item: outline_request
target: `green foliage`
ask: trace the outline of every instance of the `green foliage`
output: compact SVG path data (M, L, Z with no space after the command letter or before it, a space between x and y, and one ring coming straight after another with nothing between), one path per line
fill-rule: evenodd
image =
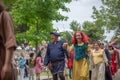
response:
M70 24L70 29L72 29L74 31L81 30L81 25L76 21L72 21Z
M66 41L68 40L68 43L71 44L71 42L74 31L81 30L82 31L90 38L90 42L99 41L97 40L102 40L106 37L104 35L103 37L104 31L105 30L101 27L96 26L94 22L85 21L81 27L80 24L76 21L72 21L70 25L70 27L72 31L67 32L69 31L67 31L61 32L62 36L61 40L62 39Z
M68 42L68 44L71 44L73 32L68 31L65 31L60 33L61 35L61 40L66 41L64 42Z
M98 41L96 40L101 40L105 37L103 37L104 31L101 27L96 26L93 22L85 21L82 26L83 28L83 32L85 32L90 39L91 42Z
M49 41L49 32L54 31L55 29L54 30L52 22L53 20L57 21L62 20L67 20L68 17L61 15L59 11L60 10L68 12L69 10L70 9L65 6L65 3L69 3L72 1L70 0L11 0L13 1L9 0L6 0L4 1L7 6L10 10L10 12L12 15L14 23L16 35L17 41L18 43L19 41L19 45L21 42L27 42L31 44L35 44L32 46L38 45L43 40Z
M93 9L93 16L92 16L94 20L95 18L95 24L99 27L103 27L103 26L107 27L108 30L115 30L116 31L115 35L119 36L120 34L120 0L102 0L103 7L102 5L100 9L101 10L97 10L94 6Z
M71 44L73 33L74 31L81 30L81 26L78 22L73 20L70 24L70 29L73 31L65 31L61 32L62 37L60 38L63 40L67 42L69 43L67 44Z
M7 10L11 11L13 6L13 4L18 0L3 0L3 1L6 6Z

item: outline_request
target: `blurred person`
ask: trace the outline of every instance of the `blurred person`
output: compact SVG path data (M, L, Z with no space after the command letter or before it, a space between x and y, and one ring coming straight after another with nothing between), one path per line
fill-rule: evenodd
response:
M28 59L26 59L25 68L25 72L24 77L28 77Z
M21 56L18 60L20 72L20 80L24 80L25 70L25 65L26 61L24 57L24 53L23 52L20 54Z
M109 65L105 65L105 80L112 80L112 76L110 70L110 63L111 65L110 60L111 62L110 54L107 48L105 48L104 43L101 43L100 45L101 49L103 49L105 53L108 60Z
M43 62L45 57L46 51L46 47L44 46L40 46L41 55L42 59Z
M89 43L90 50L89 59L88 58L89 62L89 80L91 80L92 70L92 62L91 57L91 53L94 49L93 44L91 44Z
M72 39L72 43L73 45L71 47L67 46L67 48L68 52L72 52L70 51L74 50L74 54L73 67L73 74L72 72L73 76L72 79L75 80L89 80L89 67L88 60L89 56L88 55L90 51L88 44L89 38L88 39L87 35L80 31L75 31ZM64 46L68 44L64 44L63 47L66 47Z
M109 45L108 49L109 49L111 60L110 70L113 78L114 80L115 76L115 75L117 71L117 62L118 64L117 57L118 54L117 49L116 51L112 45Z
M26 45L22 44L21 45L22 50L25 50L25 46Z
M47 42L46 41L42 41L42 46L48 47L47 46Z
M42 60L41 53L40 50L35 59L35 68L36 80L40 80L40 74L42 70Z
M34 53L32 51L30 54L30 59L28 60L29 72L29 80L34 80L34 65L35 67L33 60L34 62Z
M60 40L58 40L58 38L60 35L60 34L56 32L52 32L50 33L52 41L52 42L48 44L46 54L44 60L44 64L46 67L47 65L50 70L52 74L53 78L53 80L58 80L58 75L60 79L61 80L65 80L64 72L65 64L65 55L67 55L67 53L65 49L63 47L64 42Z
M69 78L72 79L72 72L73 66L74 54L74 50L70 53L68 53L68 56L67 67L69 70Z
M26 59L25 67L24 71L25 69L24 73L24 77L28 77L28 59ZM22 43L21 46L22 50L25 50L26 53L29 51L26 47L27 47L27 43ZM26 54L26 55L27 55L28 54Z
M18 71L19 73L18 66L18 60L17 56L14 55L13 60L12 64L13 62L13 66L15 73L15 80L18 80Z
M120 69L120 45L119 43L116 47L117 52L118 50L118 54L117 57L118 55L117 59L118 63L117 68Z
M116 80L120 80L120 44L117 44L116 48L118 52L119 59L118 60L117 70L115 78Z
M92 73L91 80L105 80L105 64L108 65L108 60L103 49L100 48L100 43L99 42L95 42L94 45L94 50L92 52L92 65L93 63Z
M15 80L15 74L12 64L13 51L16 49L16 42L14 34L13 25L11 17L8 12L7 12L3 3L2 0L0 0L0 80Z

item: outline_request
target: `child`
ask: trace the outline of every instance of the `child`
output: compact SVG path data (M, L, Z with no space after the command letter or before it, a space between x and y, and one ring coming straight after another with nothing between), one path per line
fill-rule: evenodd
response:
M74 50L70 53L68 53L68 59L67 66L69 69L69 78L72 79L72 70L73 64L74 54Z
M28 62L29 68L29 80L34 80L34 62L33 64L34 61L33 56L34 58L34 53L32 51L30 54L30 58Z
M26 60L24 59L24 55L23 54L25 53L21 53L21 56L18 61L19 65L20 73L20 80L24 80L24 78L25 66Z
M35 70L36 76L36 80L40 80L40 74L42 70L42 61L41 52L39 52L35 59Z

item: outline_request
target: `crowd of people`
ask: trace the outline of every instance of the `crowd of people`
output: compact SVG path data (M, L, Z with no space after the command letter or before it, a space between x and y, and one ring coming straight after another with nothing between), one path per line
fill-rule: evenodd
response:
M84 32L80 31L79 30L74 32L71 42L72 45L70 45L66 42L59 40L59 38L60 34L56 32L52 32L50 33L52 41L53 42L47 43L44 41L42 45L40 46L36 52L29 46L25 46L24 44L21 45L21 49L20 50L16 50L16 46L17 47L14 33L12 20L10 16L6 10L5 9L4 5L2 4L2 0L0 0L0 80L18 80L18 76L20 73L20 80L24 80L24 77L29 77L29 80L40 80L40 75L42 71L44 68L48 68L51 72L53 80L58 80L58 79L62 80L66 80L65 75L65 67L69 68L68 74L69 72L69 78L73 80L120 80L120 44L115 44L115 41L106 45L105 45L99 41L93 42L94 43L89 42L90 38L88 38L86 34ZM34 73L36 76L36 78L34 78Z
M44 41L43 41L41 46L39 46L37 52L33 51L35 50L33 49L29 46L27 46L24 44L23 44L17 48L17 49L14 53L14 55L12 60L14 68L16 73L15 73L16 75L16 79L14 80L19 80L18 77L20 74L20 80L24 80L26 76L27 78L28 76L29 80L33 80L37 79L35 80L40 80L40 74L44 68L43 63L45 55L47 43ZM36 78L34 77L36 74Z
M69 47L67 43L67 50L69 55L68 60L68 68L70 69L70 73L69 74L71 79L71 68L72 70L72 80L119 80L120 78L120 70L119 72L120 66L120 44L116 44L116 40L106 45L105 44L105 43L98 41L92 43L88 42L89 38L82 32L80 31L76 31L73 36L72 43L71 47L70 45ZM66 47L66 44L65 45Z
M50 70L53 77L53 80L58 80L58 75L60 79L61 80L66 80L65 75L65 68L68 70L69 78L66 79L70 80L68 79L73 80L118 80L120 79L119 75L120 61L119 55L120 57L120 44L114 44L115 42L110 43L107 45L105 45L99 41L92 43L89 42L89 38L84 33L80 31L76 31L73 36L72 41L71 40L72 45L70 45L66 42L64 42L58 39L58 38L60 35L60 34L56 32L52 32L50 33L52 41L53 42L47 43L44 40L41 45L40 47L39 45L37 52L34 51L29 45L27 46L24 44L23 44L14 52L14 56L12 60L13 66L14 71L16 76L15 75L15 80L18 80L18 75L20 75L20 80L24 80L25 76L29 78L29 80L40 80L40 75L43 70L43 69L47 68ZM34 77L36 74L36 78Z

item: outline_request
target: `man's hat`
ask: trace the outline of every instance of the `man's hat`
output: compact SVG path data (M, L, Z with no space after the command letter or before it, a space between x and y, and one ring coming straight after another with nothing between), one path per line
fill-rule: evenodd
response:
M57 36L60 36L60 34L56 32L50 32L50 34L53 34Z

